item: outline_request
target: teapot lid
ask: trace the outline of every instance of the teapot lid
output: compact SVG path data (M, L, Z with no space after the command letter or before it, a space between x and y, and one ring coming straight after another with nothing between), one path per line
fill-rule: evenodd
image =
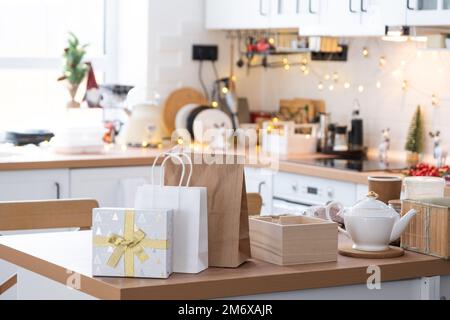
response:
M366 214L370 212L370 213L374 212L374 215L378 216L384 213L384 215L391 215L391 208L387 205L381 201L377 200L379 196L374 192L373 191L368 194L366 198L355 205L352 209L353 213L359 212L363 212Z

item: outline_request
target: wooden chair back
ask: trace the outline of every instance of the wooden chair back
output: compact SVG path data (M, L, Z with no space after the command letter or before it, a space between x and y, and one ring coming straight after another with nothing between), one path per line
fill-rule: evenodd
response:
M92 225L92 210L99 207L98 202L94 200L83 199L77 200L61 200L39 201L9 202L0 202L0 230L5 231L30 230L68 228L79 228L82 230L89 230Z
M261 195L257 193L248 193L247 196L247 200L248 212L249 216L251 216L260 215L263 204L263 201Z

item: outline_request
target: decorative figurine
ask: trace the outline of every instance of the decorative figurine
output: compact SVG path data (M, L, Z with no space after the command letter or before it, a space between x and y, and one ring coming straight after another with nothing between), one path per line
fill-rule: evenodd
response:
M434 132L436 133L430 132L429 134L431 138L432 138L434 143L433 152L433 156L436 161L436 166L439 168L443 167L446 163L448 152L442 148L442 144L441 131Z

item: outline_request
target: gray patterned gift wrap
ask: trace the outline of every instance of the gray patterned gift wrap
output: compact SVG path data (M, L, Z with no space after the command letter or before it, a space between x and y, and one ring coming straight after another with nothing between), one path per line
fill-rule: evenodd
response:
M172 272L172 242L173 214L172 210L142 210L110 208L93 209L93 276L116 277L155 278L168 278Z

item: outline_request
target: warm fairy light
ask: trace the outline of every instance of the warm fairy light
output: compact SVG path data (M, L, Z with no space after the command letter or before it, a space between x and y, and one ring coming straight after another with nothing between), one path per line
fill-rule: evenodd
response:
M307 66L303 64L302 64L300 68L302 72L305 72L307 70Z
M304 74L305 75L309 75L310 72L309 69L307 69L303 72Z
M438 106L439 104L439 100L436 94L433 94L431 100L433 106Z
M289 64L285 64L284 66L284 70L289 71L290 69L290 65Z
M379 65L380 67L384 67L387 63L387 61L385 57L383 56L381 57L380 57L379 61Z
M408 89L408 81L406 80L405 79L402 83L402 90L405 91Z
M289 62L290 61L286 58L283 58L283 64L288 64Z
M231 75L231 80L234 82L238 81L237 80L237 78L234 74L232 77Z
M275 117L272 119L273 124L274 123L279 123L279 118Z
M364 57L368 57L369 55L369 49L366 47L364 47L362 53Z
M273 125L269 125L266 130L269 134L270 133L273 132L274 128L274 126Z
M321 90L325 89L324 88L324 85L321 81L318 85L318 89Z
M328 81L329 80L331 79L331 76L328 74L327 73L324 77L324 79Z
M218 108L219 107L219 103L217 101L213 101L211 104L212 107L214 108Z
M269 38L268 40L269 44L274 45L275 43L275 39L273 38Z
M307 58L303 58L301 62L303 65L309 64L308 63L308 59Z
M162 148L163 150L163 144L161 143L160 142L157 146L157 148L161 150Z
M147 148L149 145L149 143L145 141L143 141L141 145L143 148Z
M330 86L329 84L329 90L332 91L333 91L335 87L334 86L332 83Z
M227 94L229 91L230 90L226 87L224 87L223 89L222 87L222 92L223 94Z
M401 70L397 69L398 70L394 70L392 73L392 74L395 78L399 78L401 76L402 72Z
M177 144L179 145L183 145L184 143L184 139L181 137L180 136L177 140Z
M351 86L349 82L345 82L344 84L344 88L347 89L349 89Z
M376 86L379 90L381 87L382 86L380 81L379 80L376 84Z
M339 75L336 71L334 74L333 72L333 81L338 82L339 80Z
M365 89L363 85L359 85L358 87L358 91L361 93L364 92L364 88Z

